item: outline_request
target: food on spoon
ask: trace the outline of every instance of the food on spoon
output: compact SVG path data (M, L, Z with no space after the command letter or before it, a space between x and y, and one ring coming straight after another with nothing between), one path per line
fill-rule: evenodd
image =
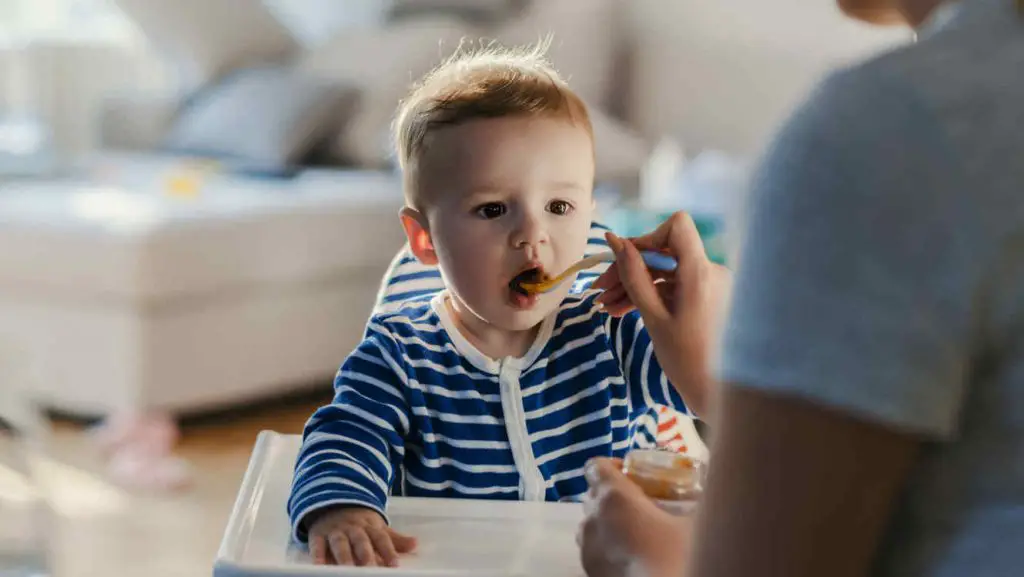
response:
M544 282L550 279L549 275L544 274L538 266L524 271L515 276L509 283L509 288L515 292L527 296L531 295L531 291L524 287L523 284L536 284Z

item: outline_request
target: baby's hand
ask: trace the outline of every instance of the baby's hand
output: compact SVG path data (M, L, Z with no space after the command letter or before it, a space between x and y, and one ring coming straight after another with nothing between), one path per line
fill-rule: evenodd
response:
M388 527L383 517L372 509L355 506L344 506L327 510L315 516L309 529L309 550L314 563L320 565L329 564L367 566L398 566L400 553L409 553L416 547L416 540L412 537L399 533Z

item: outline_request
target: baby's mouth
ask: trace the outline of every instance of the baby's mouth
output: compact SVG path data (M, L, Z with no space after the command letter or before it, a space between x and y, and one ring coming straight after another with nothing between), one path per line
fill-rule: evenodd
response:
M542 281L545 277L543 268L539 266L535 266L524 270L515 276L509 283L509 287L512 292L518 294L529 297L531 293L523 287L523 283L537 283Z

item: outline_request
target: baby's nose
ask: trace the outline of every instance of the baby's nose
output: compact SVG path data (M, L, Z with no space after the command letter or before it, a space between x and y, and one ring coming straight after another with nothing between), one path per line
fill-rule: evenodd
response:
M543 222L539 219L528 216L524 216L514 236L514 245L518 248L535 247L548 241L549 234Z

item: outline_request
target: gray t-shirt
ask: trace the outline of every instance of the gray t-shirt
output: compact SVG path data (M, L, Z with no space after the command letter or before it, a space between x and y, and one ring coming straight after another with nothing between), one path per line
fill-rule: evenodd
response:
M920 33L917 43L829 77L781 131L754 179L746 241L736 280L732 313L725 334L721 378L745 387L787 393L928 439L888 530L875 574L897 576L1024 576L1024 16L1017 13L1014 0L966 0L945 8Z

